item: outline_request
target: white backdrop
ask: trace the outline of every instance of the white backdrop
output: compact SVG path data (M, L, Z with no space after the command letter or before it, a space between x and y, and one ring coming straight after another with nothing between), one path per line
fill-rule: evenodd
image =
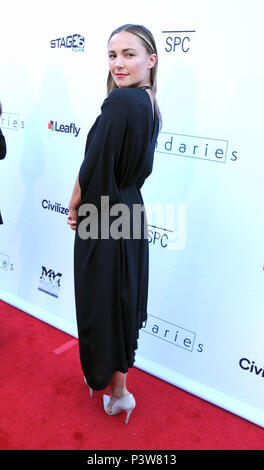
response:
M133 7L116 0L115 5L80 0L76 5L66 1L36 3L16 0L1 7L1 53L0 98L4 110L0 124L7 141L7 158L0 162L0 207L4 223L0 228L0 297L5 301L76 337L73 272L73 233L66 222L66 210L83 156L87 132L100 112L100 107L106 95L107 60L106 43L112 30L124 23L142 23L154 33L159 53L158 101L163 115L163 127L158 139L153 172L142 190L148 213L150 258L149 315L146 325L141 331L136 366L209 401L264 427L264 348L263 343L264 277L263 162L263 82L264 78L262 20L264 9L262 0L241 0L133 1ZM152 207L171 208L166 219L162 210L153 216Z

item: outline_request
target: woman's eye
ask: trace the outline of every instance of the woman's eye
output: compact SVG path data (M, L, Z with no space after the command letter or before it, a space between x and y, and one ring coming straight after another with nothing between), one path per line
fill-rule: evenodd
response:
M135 55L132 53L127 53L126 52L125 57L132 57ZM116 56L115 54L109 54L109 59L113 59L117 57Z

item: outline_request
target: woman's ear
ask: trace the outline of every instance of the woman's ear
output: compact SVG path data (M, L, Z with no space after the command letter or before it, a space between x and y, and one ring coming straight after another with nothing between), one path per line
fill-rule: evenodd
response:
M154 68L152 67L156 64L157 60L157 54L154 53L150 55L148 61L148 67L149 69Z

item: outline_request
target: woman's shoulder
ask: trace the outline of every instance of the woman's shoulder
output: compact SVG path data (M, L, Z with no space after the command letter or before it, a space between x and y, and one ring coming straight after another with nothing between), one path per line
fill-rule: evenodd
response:
M132 107L130 106L138 105L142 104L143 107L146 103L145 97L144 95L145 91L139 88L115 88L108 96L104 101L103 105L108 104L115 109L117 108L119 109L125 107L123 106L128 106L127 111Z
M140 88L133 88L125 87L123 88L117 88L111 91L109 95L109 99L117 101L130 100L141 100L143 95L142 92L143 90Z
M125 124L125 122L137 121L138 123L143 121L147 121L149 110L149 104L148 102L149 98L146 91L139 88L115 88L108 96L104 101L102 107L102 114L113 122L116 122L119 126Z

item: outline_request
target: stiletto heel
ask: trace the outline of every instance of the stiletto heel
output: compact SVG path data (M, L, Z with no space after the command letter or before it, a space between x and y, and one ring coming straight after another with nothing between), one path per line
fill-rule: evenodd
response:
M110 416L115 415L119 413L123 410L127 412L126 421L125 419L125 424L128 424L129 420L129 418L132 412L136 405L135 399L131 393L128 394L123 396L115 401L112 407L112 411L110 413L107 407L110 402L110 397L111 396L103 395L103 403L105 412Z
M87 386L88 386L90 393L90 397L91 399L93 395L93 391L87 383L85 376L84 377L84 381Z
M128 424L130 415L133 410L133 408L127 411L127 415L126 419L125 424Z

